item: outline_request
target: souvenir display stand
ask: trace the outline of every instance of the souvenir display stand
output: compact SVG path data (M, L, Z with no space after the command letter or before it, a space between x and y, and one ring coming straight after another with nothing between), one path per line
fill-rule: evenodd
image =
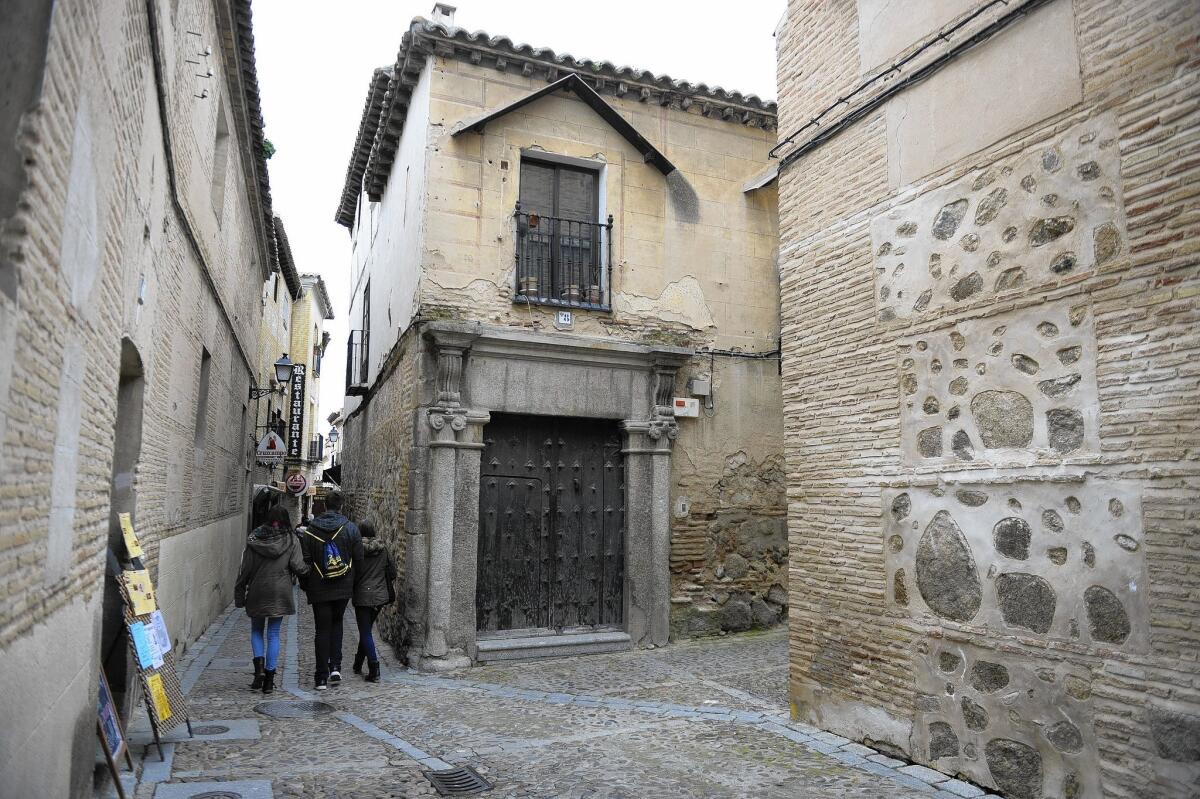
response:
M138 543L128 514L122 513L120 519L132 568L124 569L118 582L125 605L124 614L128 637L160 761L164 759L160 736L182 723L187 725L189 736L192 735L189 712L176 669L176 653L169 636L161 610L157 604L152 582L141 562L143 551Z

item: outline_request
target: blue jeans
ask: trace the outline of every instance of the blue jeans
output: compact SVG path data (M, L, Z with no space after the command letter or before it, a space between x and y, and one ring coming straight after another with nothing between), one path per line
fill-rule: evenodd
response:
M254 657L264 657L264 627L266 632L265 651L265 669L271 671L276 670L280 644L280 631L283 617L251 617L251 642Z
M381 608L377 607L363 607L355 606L356 620L359 632L359 644L358 649L359 653L365 653L366 658L369 663L374 663L378 661L377 651L373 636L372 628Z

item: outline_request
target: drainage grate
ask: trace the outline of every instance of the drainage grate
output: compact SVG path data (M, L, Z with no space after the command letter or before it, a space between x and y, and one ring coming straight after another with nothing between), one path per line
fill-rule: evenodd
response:
M261 703L255 706L254 710L259 713L274 718L281 718L298 719L315 718L325 714L331 713L335 710L334 706L327 703L316 701L301 701L281 700Z
M227 726L216 724L212 724L193 727L192 732L196 735L219 735L230 732L230 728Z
M441 796L453 796L477 793L491 790L493 786L477 773L473 768L465 766L444 770L423 772L426 777Z
M230 791L207 791L191 795L188 799L243 799L242 794Z

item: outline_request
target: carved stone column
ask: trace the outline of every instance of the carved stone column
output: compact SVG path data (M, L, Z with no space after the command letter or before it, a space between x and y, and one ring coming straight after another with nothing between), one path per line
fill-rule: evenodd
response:
M625 420L622 425L625 434L626 520L626 610L627 630L635 645L666 645L670 635L670 577L669 566L671 539L670 516L671 466L670 460L672 445L678 434L678 424L674 419L672 405L678 363L673 361L655 364L650 420Z
M409 541L415 546L408 559L412 573L407 577L413 593L413 615L420 615L409 624L414 634L409 655L410 664L422 670L443 671L470 665L469 653L474 643L474 557L477 533L479 464L482 443L481 428L489 419L488 413L475 413L462 405L462 380L466 354L474 334L455 331L437 331L425 337L430 341L435 369L432 392L436 404L418 411L416 423L421 429L415 439L423 443L426 468L411 484L421 490L413 505L421 501L427 534ZM470 614L463 613L463 606L469 600Z

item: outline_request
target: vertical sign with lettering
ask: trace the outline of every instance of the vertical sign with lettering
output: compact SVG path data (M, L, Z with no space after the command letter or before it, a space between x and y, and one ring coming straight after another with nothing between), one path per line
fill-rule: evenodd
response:
M306 383L306 366L302 364L297 364L293 366L290 390L290 416L287 441L288 449L287 455L289 459L301 459L303 455L304 406Z

